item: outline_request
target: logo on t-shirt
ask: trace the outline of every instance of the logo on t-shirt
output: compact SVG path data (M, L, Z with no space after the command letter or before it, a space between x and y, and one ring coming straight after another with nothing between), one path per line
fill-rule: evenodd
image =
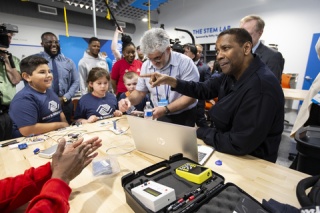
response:
M101 115L103 116L110 115L112 111L112 108L107 104L102 104L104 105L100 105L96 111Z
M53 112L57 111L59 106L58 103L53 100L49 102L48 105L48 109L52 112Z

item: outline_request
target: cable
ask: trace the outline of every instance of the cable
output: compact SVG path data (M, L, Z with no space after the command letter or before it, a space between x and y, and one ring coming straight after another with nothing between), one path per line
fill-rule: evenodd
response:
M108 155L115 156L124 155L130 153L136 149L137 148L133 148L128 151L120 153L114 154L108 154L107 152L112 149L115 148L119 148L115 146L116 147L111 147L106 150L106 152Z
M131 143L127 141L128 142L125 142L121 144L113 146L110 147L106 149L106 153L108 153L109 150L118 148L124 150L125 150L125 152L123 152L115 154L108 154L114 156L127 154L135 150L136 149L134 145L134 144ZM131 147L125 148L119 148L122 147L126 146L128 145ZM113 145L113 141L112 143L109 145ZM127 149L129 151L126 151Z

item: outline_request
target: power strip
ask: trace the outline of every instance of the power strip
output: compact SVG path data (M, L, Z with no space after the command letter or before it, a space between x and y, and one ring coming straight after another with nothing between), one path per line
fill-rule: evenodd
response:
M27 141L27 140L19 142L20 143L9 145L9 147L8 145L9 149L14 149L18 148L19 145L25 143L28 145L31 145L44 142L46 141L46 138L39 138L33 141Z

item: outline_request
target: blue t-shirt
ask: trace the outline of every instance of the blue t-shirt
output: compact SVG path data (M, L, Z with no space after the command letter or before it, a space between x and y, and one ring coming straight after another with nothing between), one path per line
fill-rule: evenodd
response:
M9 114L13 122L13 137L21 137L22 135L19 130L19 128L27 126L35 125L36 123L40 123L61 122L60 115L62 111L59 99L57 95L50 89L46 89L46 93L41 93L35 90L27 84L26 84L24 88L15 95L10 105Z
M95 115L98 117L112 115L116 109L118 109L117 101L116 97L112 94L107 92L104 98L103 96L102 98L93 96L91 92L82 96L79 101L77 105L74 118L77 119L83 118L84 119L88 119L91 115Z

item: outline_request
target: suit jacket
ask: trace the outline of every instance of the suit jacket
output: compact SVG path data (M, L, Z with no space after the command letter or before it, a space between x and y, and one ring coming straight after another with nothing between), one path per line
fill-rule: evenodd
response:
M210 67L206 64L200 61L199 61L197 65L196 65L198 69L200 75L199 82L203 82L210 78L211 76Z
M279 81L280 82L281 82L282 70L283 72L284 64L284 58L283 58L281 53L276 50L273 49L266 46L262 43L260 43L260 44L256 50L255 52L260 58L269 68L274 74Z

